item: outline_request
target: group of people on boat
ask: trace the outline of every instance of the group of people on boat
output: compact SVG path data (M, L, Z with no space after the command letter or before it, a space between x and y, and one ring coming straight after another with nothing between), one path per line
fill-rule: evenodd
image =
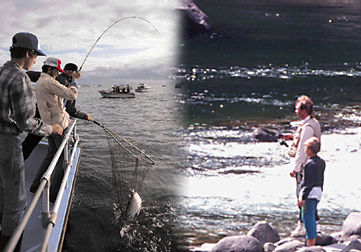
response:
M130 92L130 86L128 85L124 86L113 86L112 89L113 87L113 92L118 93L125 93L129 94Z
M77 67L74 63L69 63L62 69L60 60L53 57L48 57L42 67L42 72L24 71L29 70L35 64L37 56L47 56L39 47L38 39L33 33L21 32L14 35L10 49L11 59L0 68L0 145L0 223L1 227L0 244L0 252L5 248L11 236L20 222L26 209L25 177L24 162L29 156L32 151L44 136L48 136L48 152L41 165L31 185L30 191L35 192L40 184L43 175L50 164L67 131L70 120L70 116L86 120L93 120L91 116L76 109L75 104L78 92L77 80L82 76ZM55 201L64 174L63 155L60 156L50 182L50 202ZM37 102L36 106L31 83L36 82L35 90ZM23 132L29 133L22 143L19 136ZM21 237L15 250L20 251Z

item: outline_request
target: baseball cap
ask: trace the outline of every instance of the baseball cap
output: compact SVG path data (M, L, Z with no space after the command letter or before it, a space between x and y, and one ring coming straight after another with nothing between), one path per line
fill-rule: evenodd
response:
M76 64L72 63L68 63L64 66L64 70L77 71L78 71L78 68Z
M62 68L61 70L61 61L59 59L52 57L48 57L44 63L44 65L56 68L58 71L63 72L64 72Z
M26 32L21 32L16 34L15 34L12 39L12 47L19 47L27 49L31 49L35 50L36 53L41 56L46 56L40 49L40 47L38 39L36 36L30 33Z

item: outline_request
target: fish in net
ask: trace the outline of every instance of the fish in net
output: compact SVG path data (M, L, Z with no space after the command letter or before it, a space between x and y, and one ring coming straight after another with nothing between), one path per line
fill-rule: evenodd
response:
M114 193L117 212L121 212L120 217L124 222L129 221L136 217L140 212L142 204L142 200L141 198L143 182L147 171L149 167L155 164L154 161L141 150L118 134L99 123L95 121L94 122L103 128L106 134L111 159L113 184L113 191Z

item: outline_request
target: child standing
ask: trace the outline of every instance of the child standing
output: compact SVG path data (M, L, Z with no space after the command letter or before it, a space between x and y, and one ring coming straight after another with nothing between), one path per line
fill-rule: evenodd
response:
M323 188L324 179L325 161L316 155L320 150L320 142L318 138L312 137L305 141L305 151L309 159L304 169L303 173L303 178L301 184L301 192L300 192L298 205L302 208L302 218L306 228L306 232L307 246L314 246L316 241L317 232L316 231L316 224L315 213L322 194Z

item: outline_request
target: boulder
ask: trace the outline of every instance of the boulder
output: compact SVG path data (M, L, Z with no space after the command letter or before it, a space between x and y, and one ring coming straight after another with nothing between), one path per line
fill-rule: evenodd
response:
M357 235L361 235L361 212L353 212L349 214L343 224L341 232L346 236Z
M328 245L334 244L338 242L337 239L330 235L324 234L318 234L316 238L316 243L315 245L327 246Z
M361 250L361 241L359 240L355 240L351 241L345 248L343 248L341 252L348 252L353 249L360 250Z
M283 244L287 243L291 241L297 240L297 239L292 237L288 237L286 238L285 238L275 243L276 246L279 246Z
M274 251L277 246L275 244L268 242L266 242L263 246L265 252L270 252Z
M232 236L226 237L222 239L217 243L215 247L213 247L211 251L214 252L264 252L263 248L260 243L257 239L251 236L244 235L240 235L238 236Z
M252 236L259 240L259 242L261 243L262 247L264 243L269 242L274 243L279 241L280 239L279 233L270 225L266 222L260 222L253 226L247 234L248 236Z
M297 240L292 240L279 246L273 251L276 252L291 252L296 251L296 250L305 246L304 243L301 242Z
M325 252L327 251L320 246L313 246L311 247L303 247L295 251L300 252Z

